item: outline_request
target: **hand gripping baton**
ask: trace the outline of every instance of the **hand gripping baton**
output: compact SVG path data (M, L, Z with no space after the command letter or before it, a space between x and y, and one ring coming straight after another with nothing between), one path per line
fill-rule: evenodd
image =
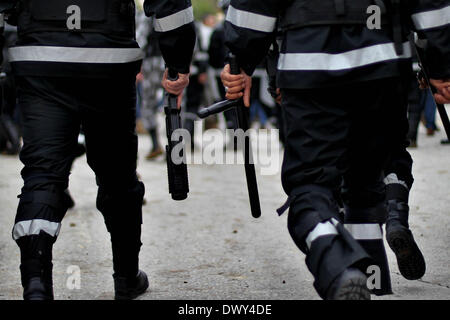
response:
M180 154L177 154L177 157L180 157L179 162L175 163L173 158L172 151L179 143L184 143L184 142L181 136L178 141L172 141L172 134L177 130L182 128L180 113L180 111L177 106L177 96L166 92L165 97L165 104L164 109L166 117L166 130L168 143L166 146L166 153L168 177L169 191L173 200L179 201L187 198L189 190L188 174L187 169L187 165L184 158L185 157L184 148L182 148ZM178 78L178 74L176 71L169 69L168 74L168 79L175 82Z
M243 150L244 158L244 164L248 190L250 204L252 216L255 218L259 218L261 216L261 212L257 181L256 178L255 166L251 160L252 154L251 145L249 136L245 134L249 128L249 122L246 108L243 103L243 98L236 100L226 100L215 104L209 107L202 109L198 112L199 117L203 119L211 115L226 111L232 108L236 109L238 117L238 129L242 129L244 132L244 146ZM230 55L230 68L231 74L240 74L240 69L237 63L236 56Z

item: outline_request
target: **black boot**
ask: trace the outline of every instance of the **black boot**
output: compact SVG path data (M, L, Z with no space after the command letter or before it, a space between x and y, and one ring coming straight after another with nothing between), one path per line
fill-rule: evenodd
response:
M370 292L367 286L367 276L358 269L354 268L348 268L339 276L334 280L329 289L327 293L327 300L371 300Z
M424 258L420 250L415 241L408 224L409 208L407 203L389 199L388 204L389 215L386 224L386 238L389 245L395 254L397 259L398 268L403 277L409 280L416 280L421 278L425 274L426 266Z
M48 283L44 278L40 277L34 277L30 279L23 285L24 289L23 296L24 300L54 300L52 283Z
M20 267L22 287L24 288L23 295L24 300L53 300L54 298L53 290L52 271L53 266L52 261L52 248L54 241L52 237L41 231L39 235L28 236L17 239L17 242L21 250L21 263Z
M145 292L149 286L149 282L146 273L140 270L139 270L136 276L131 278L121 277L114 275L115 296L115 300L129 300L134 299Z

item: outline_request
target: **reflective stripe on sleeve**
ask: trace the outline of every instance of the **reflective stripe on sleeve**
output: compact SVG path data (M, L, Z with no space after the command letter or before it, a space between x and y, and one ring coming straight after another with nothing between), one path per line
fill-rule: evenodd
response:
M56 237L59 233L62 224L55 222L51 222L46 220L40 219L33 219L35 220L30 220L17 222L14 226L13 231L13 239L16 240L24 236L34 235L38 235L42 230L51 236Z
M344 225L346 229L350 232L354 239L359 240L377 240L382 239L382 233L381 228L379 224L374 223L372 224L346 224Z
M413 21L415 26L418 30L422 30L440 27L445 25L450 24L450 5L440 9L417 13L412 15L411 17Z
M167 32L178 28L190 23L194 21L194 17L193 10L192 6L171 15L162 18L154 19L154 27L157 32Z
M313 241L322 236L331 235L337 235L338 233L337 229L335 227L331 222L327 221L326 222L320 223L309 233L306 239L306 243L308 247L309 248L310 248Z
M100 64L107 63L127 63L142 60L144 56L144 54L142 50L138 48L93 48L71 47L37 46L19 46L9 48L10 58L10 62L28 61L43 62L88 63L96 63Z
M396 54L394 43L381 44L337 54L317 53L282 53L279 58L278 69L284 71L336 71L350 69L391 60L406 58L411 58L412 54L409 42L403 44L404 50L404 54L400 56Z
M274 17L267 16L241 10L235 8L230 5L228 11L226 19L229 22L238 27L245 28L257 31L265 32L270 33L274 31L277 19Z

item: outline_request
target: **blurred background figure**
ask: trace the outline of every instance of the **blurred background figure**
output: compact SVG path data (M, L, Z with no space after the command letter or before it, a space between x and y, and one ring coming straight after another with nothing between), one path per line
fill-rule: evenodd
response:
M408 97L408 113L409 127L408 138L410 141L410 148L418 148L417 140L419 127L421 120L426 128L427 136L433 136L437 128L435 120L436 116L436 106L432 95L430 89L419 89L418 82L416 75L420 70L420 68L415 50L414 44L411 42L412 48L414 73L411 75L409 92Z
M223 15L222 20L217 24L211 35L210 44L208 49L210 70L210 76L211 78L209 82L214 90L214 102L225 100L225 89L220 78L220 74L226 62L229 51L225 45L224 30L224 20L223 18L226 14L231 0L220 0L218 3L218 7L222 9ZM235 110L228 110L224 113L226 124L226 129L235 129L237 126L236 122L237 116Z
M207 103L205 100L205 89L208 79L208 75L209 59L208 50L213 29L216 23L216 20L214 15L207 13L202 16L201 21L196 22L197 35L197 39L194 51L193 61L191 67L189 84L186 91L185 110L182 114L184 118L184 123L183 127L189 131L192 138L194 135L194 121L197 120L197 112L203 102ZM191 139L191 148L194 148L194 139Z
M147 18L143 12L137 13L137 28L136 35L138 43L145 53L145 57L142 64L141 72L137 77L139 102L140 100L138 117L142 121L143 129L149 134L152 144L152 146L145 158L151 161L163 153L163 149L159 141L158 132L157 113L162 104L162 93L161 80L164 72L165 66L153 26L153 18Z
M275 112L274 110L275 104L274 100L271 96L267 89L269 86L269 82L266 67L267 61L266 63L267 56L258 66L255 71L253 76L252 87L251 99L250 114L250 121L254 127L255 126L264 129L268 126L270 117L272 122L275 122L274 118Z
M17 28L6 24L4 35L5 45L3 51L4 60L0 68L1 75L0 76L0 111L1 115L0 120L0 153L12 155L16 155L19 153L21 145L20 118L19 111L17 107L17 99L15 81L12 73L11 66L9 62L7 48L15 43L17 38Z

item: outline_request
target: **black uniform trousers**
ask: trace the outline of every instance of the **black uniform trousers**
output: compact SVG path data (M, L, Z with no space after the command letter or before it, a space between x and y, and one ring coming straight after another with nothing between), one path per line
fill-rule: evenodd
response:
M395 136L394 140L398 143L394 145L387 164L384 171L386 176L391 174L395 174L400 182L406 185L407 188L402 187L401 189L405 189L404 192L399 193L391 189L397 189L397 187L388 185L387 195L388 201L392 198L397 198L400 196L401 200L407 203L408 199L407 195L412 187L414 180L412 173L413 160L407 149L410 143L409 134L411 125L414 126L411 120L415 121L419 121L420 117L420 110L419 95L421 94L416 77L412 75L411 77L405 79L404 86L405 90L404 92L407 96L407 103L403 103L393 110L393 116L396 120L395 127ZM416 119L408 119L408 110L413 114L412 118L419 117Z
M406 103L404 92L404 85L399 77L317 89L282 89L283 100L282 105L286 141L284 159L282 169L282 182L284 190L291 198L288 227L293 240L307 256L306 263L316 279L315 286L322 297L333 279L349 266L357 266L363 270L369 262L367 255L353 238L341 232L341 237L323 237L318 239L309 250L304 242L309 233L317 224L332 219L339 220L339 198L345 184L345 199L346 208L363 213L365 209L378 208L374 213L385 217L378 217L381 223L386 216L384 173L394 147L399 145L398 120L396 114Z
M45 224L61 222L67 210L64 190L68 188L69 175L81 124L86 138L87 161L95 174L98 187L97 208L102 212L107 228L111 235L115 275L133 276L137 274L138 255L141 244L140 240L142 217L143 184L138 181L136 173L137 149L137 136L135 132L135 78L130 76L114 79L23 77L17 78L19 100L23 121L23 137L24 145L19 157L25 166L21 173L24 181L16 218L16 225L28 221L38 221ZM23 230L15 228L15 237L22 253L22 264L26 264L26 259L43 259L36 255L36 248L44 246L51 257L51 249L48 245L37 244L43 242L52 244L56 239L57 234L45 232L45 228L40 230L27 229Z

